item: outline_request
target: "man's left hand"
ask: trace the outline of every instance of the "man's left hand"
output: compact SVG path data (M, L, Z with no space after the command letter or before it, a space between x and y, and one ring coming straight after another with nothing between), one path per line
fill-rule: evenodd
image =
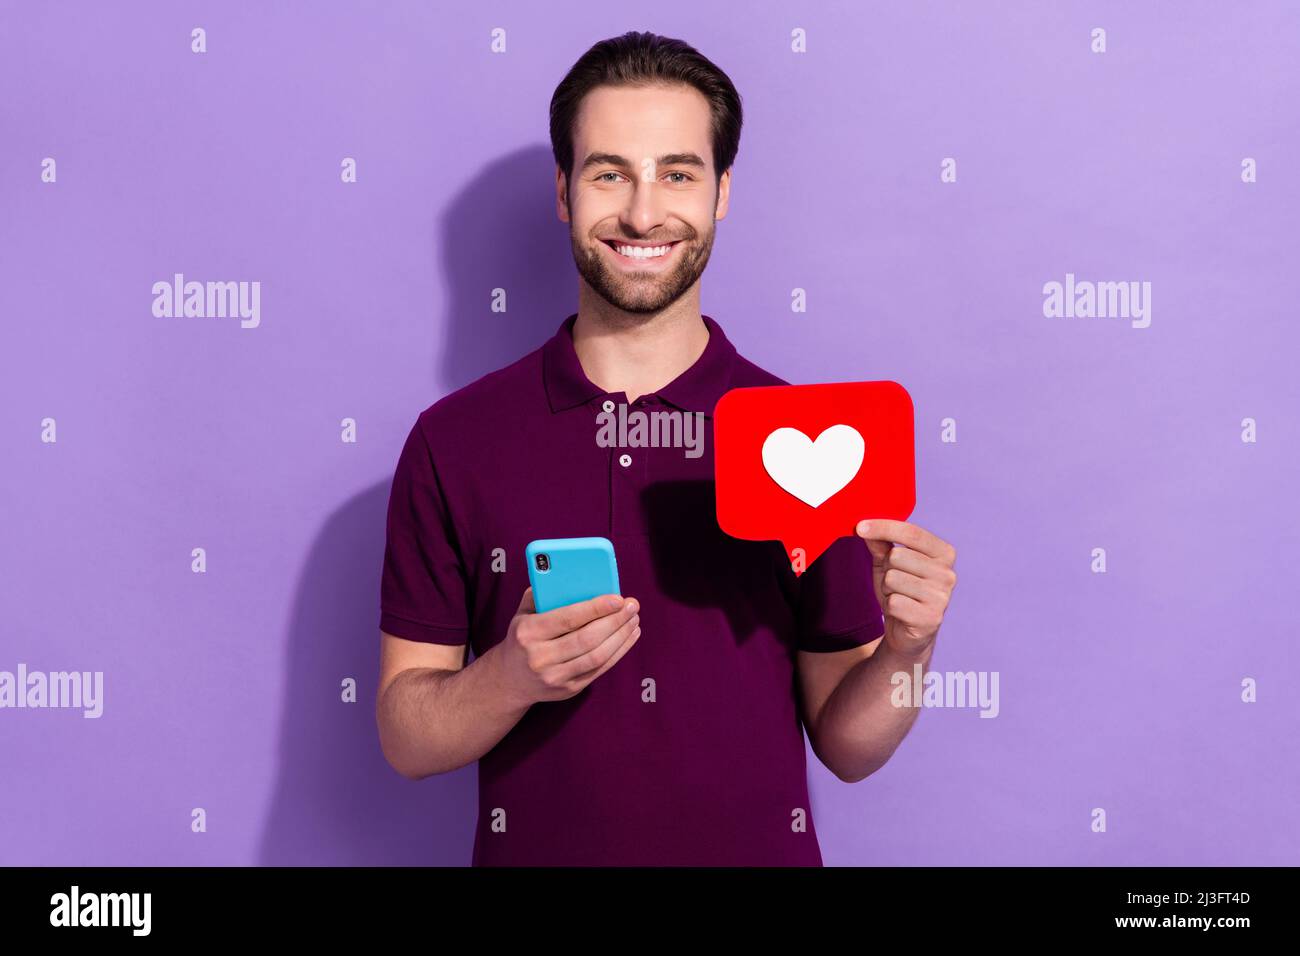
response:
M865 542L872 555L875 594L885 618L884 642L902 656L914 658L923 656L933 645L957 579L954 569L956 551L952 545L917 525L893 519L873 518L858 522L855 531Z

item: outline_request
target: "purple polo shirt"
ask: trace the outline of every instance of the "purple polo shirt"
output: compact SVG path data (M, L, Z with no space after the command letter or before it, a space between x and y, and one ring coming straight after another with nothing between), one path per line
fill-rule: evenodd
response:
M674 380L627 410L703 412L703 455L689 458L682 447L600 447L598 415L608 402L626 403L626 394L604 392L585 376L573 346L571 314L551 339L532 353L437 401L419 415L403 447L391 487L381 588L381 629L402 638L449 645L469 644L477 657L503 638L528 582L523 550L537 538L604 536L613 542L623 594L639 600L642 636L613 667L570 700L537 703L479 763L479 801L473 865L822 865L807 787L805 741L798 707L795 651L831 652L867 643L883 634L883 619L872 589L869 551L855 538L840 539L801 576L794 575L780 542L740 542L719 531L714 506L712 409L732 387L788 384L742 357L712 318L704 316L711 337L698 361ZM500 552L506 569L493 570Z

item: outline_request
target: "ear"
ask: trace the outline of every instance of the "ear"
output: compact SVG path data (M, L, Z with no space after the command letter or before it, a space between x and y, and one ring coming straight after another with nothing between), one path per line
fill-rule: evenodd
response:
M718 186L718 198L715 209L715 220L720 220L724 219L728 211L730 186L732 171L729 169L724 172L720 178Z
M570 221L568 209L568 184L566 175L557 162L556 167L556 186L557 214L560 220L566 223Z

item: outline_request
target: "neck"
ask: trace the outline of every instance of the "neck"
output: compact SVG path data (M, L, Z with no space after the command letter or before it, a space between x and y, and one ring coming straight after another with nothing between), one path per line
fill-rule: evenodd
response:
M668 384L693 365L704 351L710 334L695 300L683 308L680 300L668 309L649 317L633 316L618 309L579 309L572 331L575 351L586 376L605 392L625 392L629 403Z

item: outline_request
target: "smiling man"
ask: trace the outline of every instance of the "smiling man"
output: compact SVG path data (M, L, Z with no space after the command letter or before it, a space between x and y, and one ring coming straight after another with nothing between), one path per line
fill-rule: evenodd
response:
M550 103L558 217L568 224L579 278L577 307L542 347L422 410L402 449L391 488L381 589L381 666L376 716L383 753L396 770L415 780L479 762L479 796L474 865L821 865L822 857L809 807L804 730L817 757L843 781L860 781L883 765L909 730L918 711L891 705L891 675L927 666L955 580L953 547L912 523L873 518L796 576L780 543L732 540L719 530L714 511L712 411L730 388L786 383L740 356L715 319L700 313L700 281L728 203L742 120L740 99L728 77L689 45L651 34L631 33L592 46L561 82ZM625 593L536 613L521 558L533 538L598 536L612 540ZM704 416L703 454L663 446L613 447L597 440L597 417L623 406Z

